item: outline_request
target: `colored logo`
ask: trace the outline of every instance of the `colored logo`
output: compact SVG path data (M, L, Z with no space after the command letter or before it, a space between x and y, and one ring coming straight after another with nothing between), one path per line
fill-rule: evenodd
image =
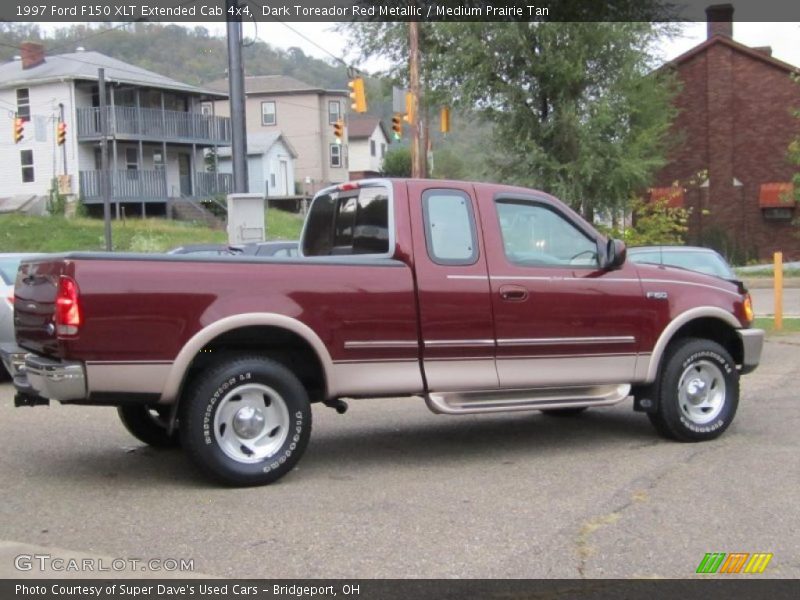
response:
M751 574L763 573L773 556L773 553L706 553L704 557L697 568L696 573L707 574L738 574L740 573Z

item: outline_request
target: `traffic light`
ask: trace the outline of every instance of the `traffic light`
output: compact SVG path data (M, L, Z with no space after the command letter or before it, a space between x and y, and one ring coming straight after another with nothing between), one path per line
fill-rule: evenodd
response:
M442 107L440 114L440 129L441 133L448 133L450 130L450 109L447 107Z
M344 122L341 118L334 123L333 128L334 135L337 144L341 144L344 137Z
M58 146L59 145L64 145L66 140L66 133L67 127L65 121L59 121L57 125L56 136Z
M402 139L403 127L402 122L403 118L401 114L397 113L392 117L392 126L393 136L396 141Z
M353 111L359 113L363 113L367 112L367 103L365 93L365 86L363 78L357 77L348 82L348 86L351 90L350 97L353 101L351 106Z
M410 92L406 92L406 112L404 118L409 124L413 125L415 122L415 100L414 95Z
M24 138L24 134L25 120L19 117L15 117L14 122L14 132L13 130L14 138L14 143L20 143Z

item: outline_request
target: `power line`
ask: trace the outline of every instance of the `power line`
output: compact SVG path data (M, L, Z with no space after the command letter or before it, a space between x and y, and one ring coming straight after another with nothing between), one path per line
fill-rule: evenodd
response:
M339 63L349 69L352 68L345 60L319 44L288 24L276 18L273 18L274 21L282 25L306 41L329 55Z

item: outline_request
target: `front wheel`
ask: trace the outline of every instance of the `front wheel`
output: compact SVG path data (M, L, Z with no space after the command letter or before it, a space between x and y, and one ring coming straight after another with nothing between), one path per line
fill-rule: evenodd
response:
M246 355L228 360L198 377L181 403L179 422L182 442L192 460L213 477L225 483L236 485L260 485L273 482L291 471L300 459L309 441L311 428L311 411L307 393L303 385L291 371L279 363L263 357Z
M657 412L647 414L656 428L663 436L685 442L694 442L710 440L720 436L729 426L733 420L738 406L739 394L739 374L729 353L720 345L713 341L690 338L677 343L669 354L661 376L659 401Z

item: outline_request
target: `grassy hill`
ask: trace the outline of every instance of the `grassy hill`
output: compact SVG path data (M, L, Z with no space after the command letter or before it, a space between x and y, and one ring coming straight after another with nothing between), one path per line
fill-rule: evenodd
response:
M103 220L98 219L81 218L67 219L60 217L36 217L21 215L2 215L0 219L0 252L39 252L100 251L105 249ZM132 252L162 252L179 245L202 243L223 243L227 241L227 233L196 224L155 218L151 219L132 219L112 222L112 242L115 251ZM302 225L302 218L297 215L277 210L271 210L267 224L268 239L298 239Z

